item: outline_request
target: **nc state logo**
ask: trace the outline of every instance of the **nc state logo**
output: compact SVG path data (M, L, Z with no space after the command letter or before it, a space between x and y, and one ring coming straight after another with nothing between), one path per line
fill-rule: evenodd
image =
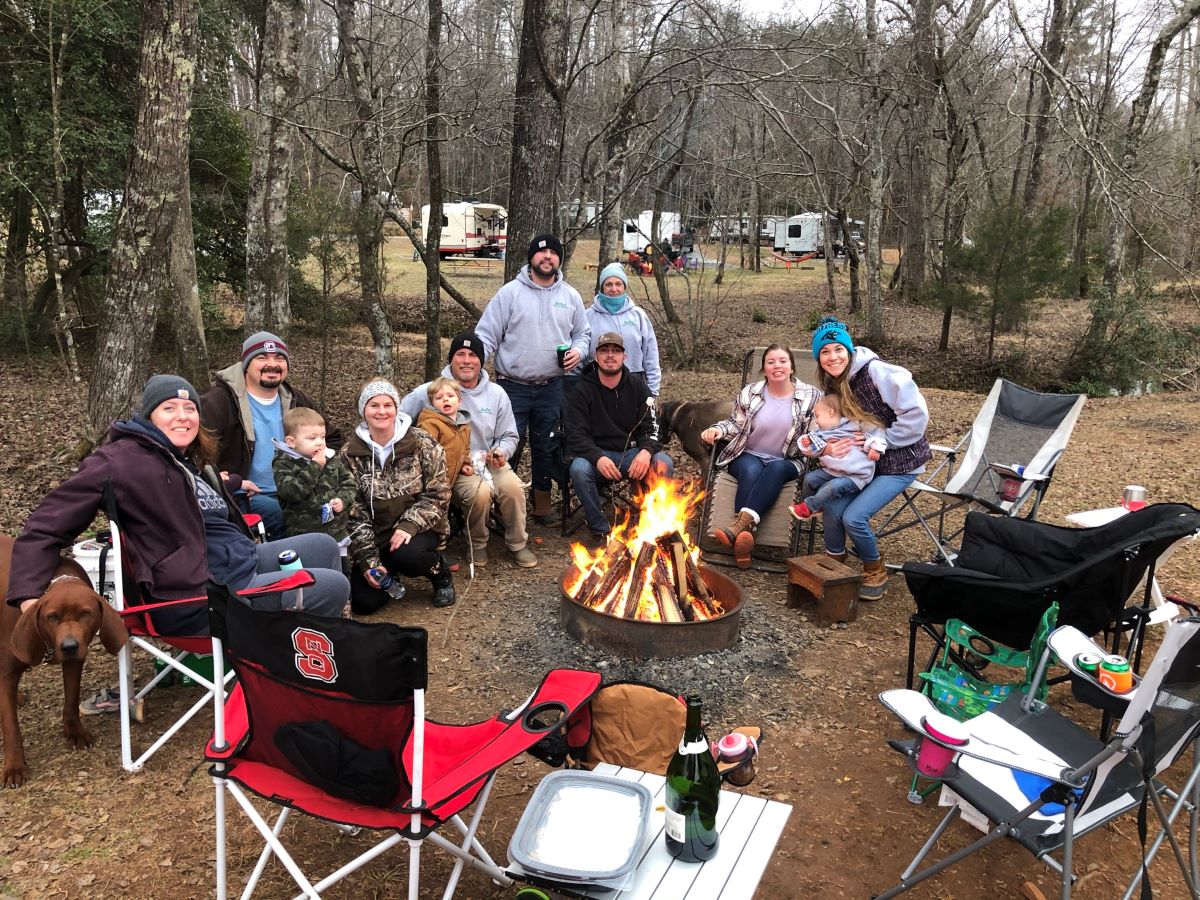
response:
M296 651L295 664L298 670L304 677L328 683L335 682L338 674L332 642L325 634L308 628L300 627L292 632L293 646Z

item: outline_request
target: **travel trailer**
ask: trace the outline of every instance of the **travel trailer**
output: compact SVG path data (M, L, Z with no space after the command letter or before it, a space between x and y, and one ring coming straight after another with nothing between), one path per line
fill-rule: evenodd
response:
M445 257L457 254L480 257L498 257L506 247L507 235L507 212L503 207L493 204L467 201L443 204L442 224L439 255ZM421 210L422 234L427 240L430 205L424 205Z
M793 254L824 253L824 243L823 216L818 213L802 213L777 222L776 226L773 249L778 252Z
M658 235L652 241L651 236L652 210L643 210L636 219L630 218L625 220L623 231L623 250L627 252L641 252L647 249L651 243L670 243L673 236L681 231L681 218L679 212L661 212Z

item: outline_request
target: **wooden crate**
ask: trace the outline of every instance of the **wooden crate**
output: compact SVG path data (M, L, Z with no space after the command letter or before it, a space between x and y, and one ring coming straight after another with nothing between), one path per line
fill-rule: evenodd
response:
M857 618L858 594L862 576L826 554L814 554L790 558L787 563L789 580L788 603L792 608L815 603L818 623L826 625L842 622L854 622Z

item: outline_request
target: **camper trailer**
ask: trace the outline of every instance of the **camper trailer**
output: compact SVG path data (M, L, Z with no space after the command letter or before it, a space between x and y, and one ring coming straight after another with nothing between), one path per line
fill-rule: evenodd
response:
M773 249L778 252L793 254L804 254L813 253L824 255L824 243L823 216L818 213L802 213L777 222Z
M661 212L658 235L651 239L652 210L643 210L636 219L631 218L624 221L623 236L623 250L627 252L643 252L653 243L670 243L673 236L681 231L681 218L679 213L671 212Z
M499 256L506 247L507 233L507 214L505 209L498 205L467 201L443 204L439 256L445 257L457 254L480 257ZM424 205L421 210L422 234L427 240L430 205Z

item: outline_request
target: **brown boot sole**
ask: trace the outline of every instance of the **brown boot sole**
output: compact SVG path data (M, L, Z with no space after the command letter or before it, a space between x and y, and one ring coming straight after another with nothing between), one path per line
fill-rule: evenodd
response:
M738 568L745 569L749 568L754 548L755 542L753 534L748 531L744 531L736 536L734 543L734 555L735 563Z

